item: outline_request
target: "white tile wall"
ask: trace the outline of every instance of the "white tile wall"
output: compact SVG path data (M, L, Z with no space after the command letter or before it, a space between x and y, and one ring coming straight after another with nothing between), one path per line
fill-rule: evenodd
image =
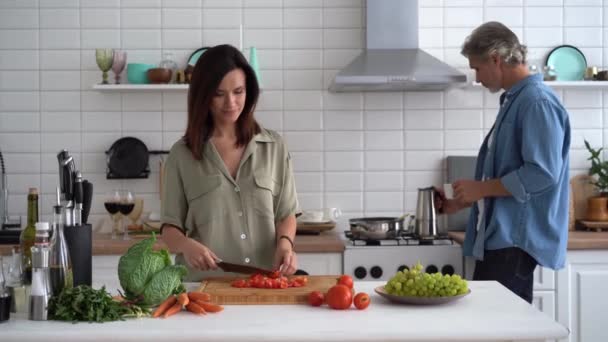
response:
M305 208L340 207L348 216L399 213L415 208L417 187L443 183L445 156L453 154L474 155L495 118L499 96L480 89L453 90L444 92L366 93L333 94L325 91L333 76L365 47L365 1L359 0L21 0L0 0L0 148L5 155L11 192L10 214L24 216L27 187L40 186L44 203L50 203L57 180L55 153L66 147L74 154L77 164L95 184L94 219L106 217L101 202L107 189L128 185L146 200L147 210L158 211L157 157L152 157L151 179L132 182L105 179L105 151L120 136L135 135L152 149L169 148L183 133L186 123L186 93L101 93L89 89L101 76L94 60L95 47L123 48L128 52L130 61L158 63L164 51L174 52L181 67L195 48L223 43L242 46L246 56L251 46L257 47L264 90L255 115L264 126L281 132L290 147L301 205ZM468 72L468 61L458 53L462 42L475 26L487 20L499 20L510 26L529 47L531 62L542 64L547 53L558 44L571 44L582 48L590 65L608 66L607 8L602 0L420 0L420 45L432 54ZM598 147L608 144L608 92L599 90L569 90L557 92L571 113L572 131L572 173L584 172L588 165L584 139ZM50 206L44 206L43 213L50 214Z

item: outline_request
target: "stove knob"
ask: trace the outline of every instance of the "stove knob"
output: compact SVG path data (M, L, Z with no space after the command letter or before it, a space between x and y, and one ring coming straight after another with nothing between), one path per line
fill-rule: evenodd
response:
M432 265L427 266L426 269L426 273L431 273L429 274L436 273L439 271L437 267L437 266L430 264Z
M381 277L383 273L382 268L381 268L378 266L373 266L370 271L370 273L373 278L377 279Z
M453 266L451 265L447 265L443 266L441 271L443 275L444 274L453 275L455 272L455 270Z
M409 267L405 265L402 265L398 267L398 271L410 270L409 269Z
M360 266L358 267L356 267L354 271L354 274L357 279L363 279L367 276L367 272L365 268Z

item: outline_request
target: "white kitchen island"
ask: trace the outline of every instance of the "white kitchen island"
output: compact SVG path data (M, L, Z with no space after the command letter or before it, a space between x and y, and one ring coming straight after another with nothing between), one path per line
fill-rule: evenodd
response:
M366 310L360 311L353 308L345 311L331 310L327 306L313 307L306 305L259 305L241 306L227 305L221 313L198 316L185 311L167 319L145 318L99 324L80 323L76 324L52 321L41 322L27 321L24 315L13 315L8 322L0 324L0 340L4 342L13 341L113 341L207 341L243 342L248 341L279 341L284 342L315 341L540 341L563 338L569 334L565 328L513 294L497 282L470 282L471 294L455 302L436 306L416 306L391 304L372 290L384 282L357 282L354 287L371 295L372 303ZM190 289L196 284L187 284Z

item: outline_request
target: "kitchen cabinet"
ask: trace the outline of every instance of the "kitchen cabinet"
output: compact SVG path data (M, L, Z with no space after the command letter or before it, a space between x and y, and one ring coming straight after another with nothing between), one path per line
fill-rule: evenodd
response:
M578 250L576 251L568 251L566 267L557 273L557 295L556 299L557 309L557 318L560 323L569 328L571 332L569 338L559 341L576 342L599 341L608 341L608 330L605 326L605 310L608 306L608 250Z
M310 275L338 275L343 273L342 266L342 253L297 253L298 261L298 269L305 271Z
M553 319L556 319L556 302L555 304L556 299L556 295L555 291L539 290L534 290L533 295L533 306L537 308L540 311L546 314Z
M557 314L556 309L556 272L551 269L538 266L534 272L533 299L533 305L540 311L546 314L553 319L556 319ZM475 259L470 257L465 257L465 278L472 281L475 264Z
M533 295L533 300L532 305L555 321L557 315L556 308L556 272L551 269L539 266L535 270L534 274Z
M106 290L111 293L116 293L117 288L112 288L111 286L117 287L119 283L118 276L118 262L121 255L95 255L92 259L92 286L95 288L99 288L102 286L106 286Z

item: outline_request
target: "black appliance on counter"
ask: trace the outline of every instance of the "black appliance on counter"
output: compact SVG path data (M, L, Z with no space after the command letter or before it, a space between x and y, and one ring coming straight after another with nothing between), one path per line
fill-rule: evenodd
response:
M10 219L8 212L8 186L6 170L4 158L0 150L0 244L18 244L19 240L21 224L20 216L16 219Z

